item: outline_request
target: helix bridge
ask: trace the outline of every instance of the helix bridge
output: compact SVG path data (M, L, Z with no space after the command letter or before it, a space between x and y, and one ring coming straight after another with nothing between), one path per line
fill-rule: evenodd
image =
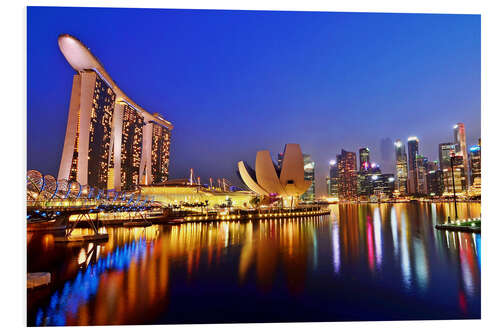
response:
M140 191L125 191L105 190L82 185L77 182L64 179L57 179L51 175L44 175L36 170L28 170L27 175L27 221L29 226L33 226L50 223L56 228L65 229L66 233L64 239L69 240L75 227L84 222L93 229L95 235L99 235L98 229L100 220L99 215L119 212L128 213L141 216L146 221L144 213L158 207L152 196L141 196Z

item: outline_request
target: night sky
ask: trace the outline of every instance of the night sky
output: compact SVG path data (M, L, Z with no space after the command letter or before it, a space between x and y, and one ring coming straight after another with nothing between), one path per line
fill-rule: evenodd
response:
M28 7L27 22L27 167L57 176L64 139L71 89L73 70L58 49L57 36L62 33L72 34L88 46L122 90L133 100L151 113L158 112L174 124L171 157L171 178L187 178L191 166L202 179L225 177L237 185L236 162L246 160L253 166L256 150L269 149L275 161L286 143L296 143L316 161L317 194L325 194L328 162L344 149L357 152L360 147L367 146L372 150L372 160L381 164L382 172L394 172L392 146L389 158L384 160L381 143L384 138L405 140L414 134L420 138L420 153L435 161L439 143L452 141L454 123L465 123L468 145L475 144L480 136L480 56L480 15L389 14L298 12L74 8Z

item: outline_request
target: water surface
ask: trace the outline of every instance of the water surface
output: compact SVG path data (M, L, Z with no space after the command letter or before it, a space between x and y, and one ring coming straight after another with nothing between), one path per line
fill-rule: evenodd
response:
M109 242L100 245L92 243L81 246L54 243L52 234L28 234L28 272L50 271L53 279L51 286L28 294L28 326L243 322L444 319L480 318L481 235L435 230L434 224L444 222L449 214L454 217L452 204L408 203L403 204L353 204L331 205L331 216L246 222L192 223L176 226L153 226L146 228L108 228ZM460 203L459 218L480 217L480 205Z

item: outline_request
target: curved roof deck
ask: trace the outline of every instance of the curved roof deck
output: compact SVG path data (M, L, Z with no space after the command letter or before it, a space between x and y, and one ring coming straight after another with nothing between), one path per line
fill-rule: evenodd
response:
M99 74L99 76L107 82L116 95L116 101L128 104L138 111L147 120L152 120L170 129L173 129L173 125L157 114L151 114L145 110L129 98L117 85L106 71L100 62L81 41L75 37L68 34L63 34L58 37L59 48L70 65L78 72L88 70L92 70Z

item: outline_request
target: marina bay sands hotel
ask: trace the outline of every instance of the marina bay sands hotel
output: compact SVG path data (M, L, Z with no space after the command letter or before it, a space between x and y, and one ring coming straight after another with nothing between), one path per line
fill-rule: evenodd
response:
M67 126L58 179L75 180L81 184L100 189L128 190L139 184L147 185L166 181L169 173L170 147L172 124L156 113L151 114L135 103L119 88L98 60L83 43L73 36L65 34L58 37L59 48L68 62L76 72L73 79Z

